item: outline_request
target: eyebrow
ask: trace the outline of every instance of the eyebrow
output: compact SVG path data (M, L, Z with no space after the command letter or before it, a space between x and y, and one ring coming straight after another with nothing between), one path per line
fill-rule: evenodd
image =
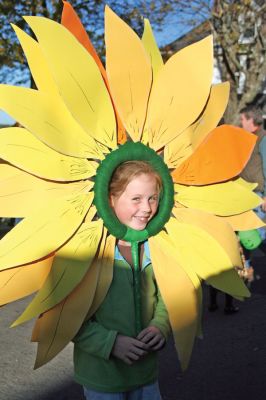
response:
M139 197L143 197L143 195L141 194L132 194L132 197L139 196ZM159 193L157 192L155 193L154 193L148 196L151 197L157 195L159 195Z

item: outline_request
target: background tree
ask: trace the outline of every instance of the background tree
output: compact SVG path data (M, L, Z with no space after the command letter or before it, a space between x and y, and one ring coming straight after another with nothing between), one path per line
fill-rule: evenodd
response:
M1 29L0 44L0 81L5 83L20 84L24 84L30 81L30 77L22 51L15 34L10 24L12 22L28 32L26 23L23 19L23 15L39 15L47 17L59 22L61 18L63 3L61 0L21 0L17 3L12 0L1 0L0 5L0 25ZM154 1L133 1L112 0L108 2L109 6L140 34L143 28L143 17L148 17L153 25L154 24L159 30L161 25L167 16L169 8L165 1L160 0ZM104 24L104 7L107 1L99 0L68 0L79 15L100 55L104 56L104 42L103 38Z
M265 96L262 95L262 89L265 84L266 68L266 5L264 0L242 0L236 1L216 0L212 1L204 0L169 0L168 4L179 18L178 21L183 25L186 30L191 30L180 40L178 40L171 45L167 46L166 53L170 54L172 48L176 49L182 43L187 46L189 40L191 43L210 33L214 34L214 41L216 60L220 73L221 81L230 81L231 89L231 94L225 117L226 122L236 123L240 110L246 105L252 103L262 107L265 102Z

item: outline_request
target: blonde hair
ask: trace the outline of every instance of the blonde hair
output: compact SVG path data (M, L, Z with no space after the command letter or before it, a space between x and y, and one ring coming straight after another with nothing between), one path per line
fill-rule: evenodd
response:
M110 181L109 188L109 194L115 197L119 197L123 193L130 181L131 181L136 177L142 174L146 174L154 176L155 180L156 180L158 192L162 189L162 180L158 172L148 162L136 160L137 161L128 161L121 164L116 168L114 172Z

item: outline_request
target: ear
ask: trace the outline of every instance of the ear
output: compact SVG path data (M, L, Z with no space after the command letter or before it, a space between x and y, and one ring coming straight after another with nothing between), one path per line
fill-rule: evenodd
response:
M252 132L255 132L256 134L256 132L259 128L259 126L255 124L253 118L252 121Z
M109 201L110 207L114 208L114 203L115 199L114 201L115 197L112 195L109 196Z

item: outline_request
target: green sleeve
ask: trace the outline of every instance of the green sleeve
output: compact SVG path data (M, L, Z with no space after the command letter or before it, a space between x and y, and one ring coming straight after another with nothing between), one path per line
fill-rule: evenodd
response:
M74 338L73 341L75 345L82 350L92 355L108 360L110 356L112 349L118 333L117 331L109 330L107 329L97 322L92 320L90 320L85 322L82 326L80 330Z
M149 326L154 326L158 328L164 336L167 341L167 339L170 333L171 329L168 316L168 313L164 303L161 295L159 289L158 290L158 300L154 315L152 320L150 321Z

